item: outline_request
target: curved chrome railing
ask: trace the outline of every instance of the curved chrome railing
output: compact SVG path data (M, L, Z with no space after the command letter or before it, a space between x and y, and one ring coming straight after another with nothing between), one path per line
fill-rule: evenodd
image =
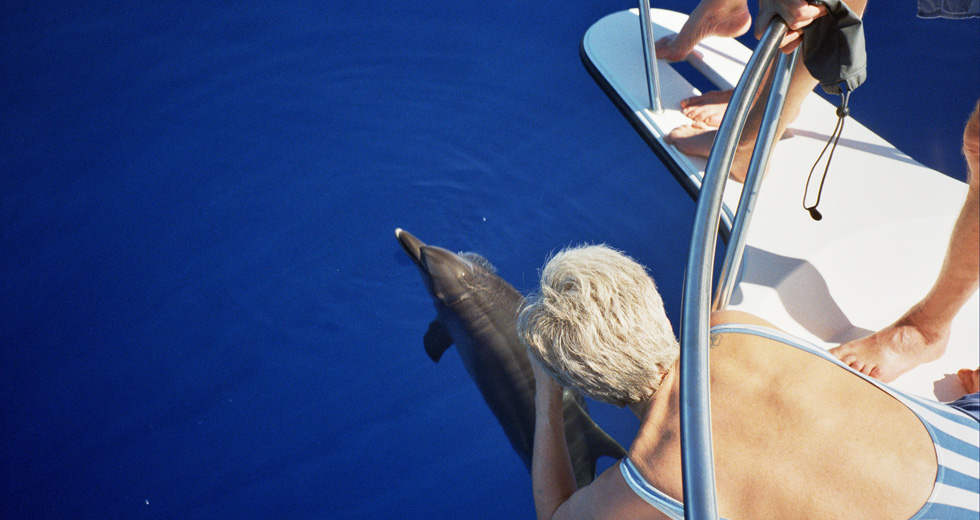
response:
M693 225L693 233L685 277L681 319L680 414L682 441L683 499L686 520L718 519L711 436L708 350L710 290L723 193L733 160L736 147L754 98L778 50L778 45L786 31L786 24L778 17L770 25L748 63L737 85L717 133L706 168ZM736 244L725 263L729 269L738 269L744 242L744 230L763 176L795 58L795 52L793 57L780 59L771 92L777 100L768 100L764 118L736 218L730 244ZM721 278L729 294L737 271L730 271Z

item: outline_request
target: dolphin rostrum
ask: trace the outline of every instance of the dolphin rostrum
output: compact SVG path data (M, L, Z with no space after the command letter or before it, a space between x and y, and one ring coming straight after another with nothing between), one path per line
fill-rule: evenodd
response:
M402 247L418 267L425 285L433 299L438 314L424 336L425 352L437 363L445 351L454 343L465 367L500 424L514 449L530 471L535 423L535 381L526 348L516 334L516 319L522 300L521 294L496 274L495 270L485 258L474 253L453 253L445 249L427 245L406 231L397 228L395 233ZM594 480L597 458L603 455L621 459L627 454L622 447L594 423L587 413L584 400L566 388L563 401L566 439L579 488Z

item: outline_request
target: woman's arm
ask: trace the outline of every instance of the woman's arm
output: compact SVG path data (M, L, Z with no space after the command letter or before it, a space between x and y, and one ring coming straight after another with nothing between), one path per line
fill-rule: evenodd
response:
M565 437L562 398L562 387L547 374L532 357L532 362L536 380L536 417L531 472L535 506L539 520L551 520L559 507L570 498L577 488Z
M614 465L601 474L589 485L578 490L565 438L562 402L562 387L537 365L537 361L532 357L536 380L536 420L531 473L535 507L538 520L592 520L603 519L664 520L669 518L652 508L631 490L623 478L618 465Z

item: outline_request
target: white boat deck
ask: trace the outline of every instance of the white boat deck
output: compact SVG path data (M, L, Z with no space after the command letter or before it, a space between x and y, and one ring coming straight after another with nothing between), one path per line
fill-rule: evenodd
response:
M848 118L827 177L819 209L824 218L815 222L801 206L808 173L836 125L835 106L812 93L785 138L774 147L768 176L763 183L748 237L741 275L729 308L755 313L787 331L827 348L888 326L930 290L944 258L950 231L966 196L966 185L917 163L852 118ZM684 155L662 141L663 136L689 120L680 113L680 100L699 93L665 61L658 61L664 113L649 112L637 9L611 14L590 27L582 42L583 58L605 82L607 91L677 177L693 193L699 188L706 160ZM948 350L941 359L920 366L896 380L893 387L945 402L963 393L955 374L959 368L975 368L980 362L980 310L976 293L955 320ZM688 61L719 88L733 88L751 51L731 38L709 38L700 43ZM652 13L656 38L678 31L688 16L655 8ZM742 185L729 181L725 196L726 213L734 213Z

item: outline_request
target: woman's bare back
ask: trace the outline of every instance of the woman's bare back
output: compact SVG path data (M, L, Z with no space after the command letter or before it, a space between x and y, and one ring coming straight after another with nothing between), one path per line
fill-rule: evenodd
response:
M815 355L777 341L747 334L727 333L712 336L711 371L712 433L720 515L729 518L856 518L908 519L927 501L935 482L937 466L933 442L919 419L899 401L845 369ZM680 500L680 457L677 382L672 376L655 398L629 454L652 484ZM746 318L739 313L732 316L761 325L761 320ZM669 390L669 399L661 398L662 391Z

